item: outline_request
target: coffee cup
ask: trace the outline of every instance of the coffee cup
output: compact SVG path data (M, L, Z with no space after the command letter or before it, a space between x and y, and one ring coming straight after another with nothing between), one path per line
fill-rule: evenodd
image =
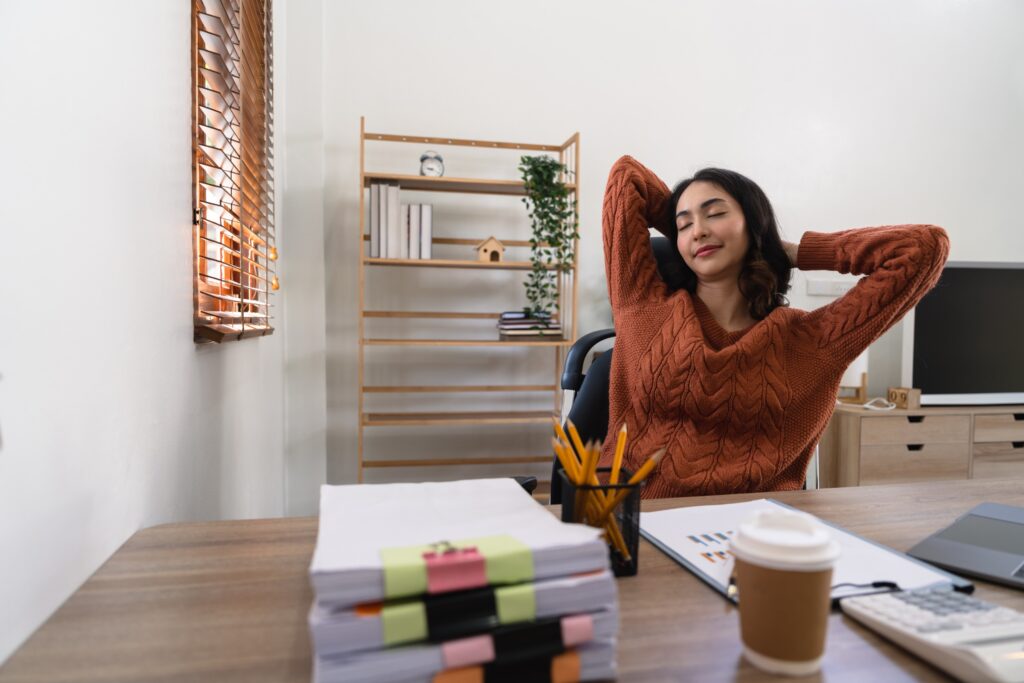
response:
M744 657L754 666L772 673L797 676L811 674L819 670L823 659L830 604L832 570L839 553L839 546L824 525L806 513L781 509L777 511L763 511L739 526L729 543L735 560L734 576L739 598L740 628Z

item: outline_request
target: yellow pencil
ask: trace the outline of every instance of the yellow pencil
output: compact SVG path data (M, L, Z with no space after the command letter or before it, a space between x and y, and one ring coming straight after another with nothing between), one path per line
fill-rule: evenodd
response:
M632 475L627 483L630 486L642 482L651 472L665 454L665 449L662 448L649 458L636 473ZM619 492L612 497L604 506L603 514L610 514L618 504L628 496L631 491L627 489Z
M608 539L628 562L631 557L617 522L614 518L602 513L602 508L606 501L602 491L593 491L597 496L591 496L589 490L582 490L579 499L575 501L576 508L575 519L581 519L580 513L585 510L591 525L603 527ZM579 469L581 465L575 462L575 458L571 455L575 450L567 443L563 444L556 439L552 439L553 447L560 461L576 484L581 485L585 483L596 486L599 482L594 471L585 479ZM583 451L587 467L598 458L598 451L588 445Z
M654 454L643 464L639 470L630 477L628 484L632 485L643 481L657 465L666 452L666 448L662 448Z
M553 418L553 422L556 433L565 446L569 450L572 457L578 464L581 464L583 454L572 447L572 442L557 419Z
M556 439L552 438L554 450L560 462L568 477L573 483L578 485L579 481L579 473L577 469L578 464L574 457L570 456L563 450L560 442Z
M571 420L567 420L568 431L572 438L571 442L577 450L582 458L584 453L586 450L578 431Z
M611 484L618 484L619 477L624 451L627 435L627 426L624 422L619 432L613 459L612 468L609 480Z

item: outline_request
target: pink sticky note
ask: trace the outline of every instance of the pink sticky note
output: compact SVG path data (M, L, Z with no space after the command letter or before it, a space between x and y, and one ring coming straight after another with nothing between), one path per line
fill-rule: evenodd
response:
M592 616L583 614L565 617L561 620L561 625L563 645L568 648L587 642L593 639L594 630Z
M486 586L487 582L485 558L474 548L453 549L440 552L433 551L424 553L427 576L427 592L433 594Z
M441 647L444 666L448 669L480 664L492 661L495 657L493 640L489 634L444 642Z

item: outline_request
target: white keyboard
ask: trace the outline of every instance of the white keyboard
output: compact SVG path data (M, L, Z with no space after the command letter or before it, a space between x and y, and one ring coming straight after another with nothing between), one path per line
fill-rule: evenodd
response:
M839 603L843 612L878 633L966 683L1024 683L1024 613L990 603L947 589L937 589L890 593L844 599Z

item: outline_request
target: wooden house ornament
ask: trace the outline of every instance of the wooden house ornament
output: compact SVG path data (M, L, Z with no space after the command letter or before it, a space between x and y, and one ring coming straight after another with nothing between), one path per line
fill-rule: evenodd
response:
M485 262L503 262L505 247L496 237L492 236L476 245L477 255L478 261Z

